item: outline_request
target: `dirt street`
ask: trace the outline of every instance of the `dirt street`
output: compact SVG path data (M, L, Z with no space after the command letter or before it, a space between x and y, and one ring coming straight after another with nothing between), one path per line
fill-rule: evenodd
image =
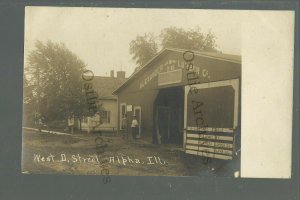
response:
M100 175L104 172L110 175L152 176L219 176L232 177L234 172L238 169L238 161L227 161L212 159L208 160L198 156L190 155L184 153L179 146L147 144L138 139L137 141L125 140L117 136L100 136L92 134L60 135L23 130L22 172L29 174L62 174Z

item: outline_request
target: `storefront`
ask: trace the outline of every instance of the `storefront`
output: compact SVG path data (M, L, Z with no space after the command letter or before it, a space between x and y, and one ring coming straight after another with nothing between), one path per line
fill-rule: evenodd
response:
M121 122L122 116L126 113L129 126L134 114L139 122L139 132L138 137L142 140L147 140L150 142L160 144L177 144L182 146L187 153L200 155L201 146L209 147L211 143L199 144L204 131L206 135L220 136L213 138L204 138L209 141L222 138L228 141L235 142L240 129L239 111L240 103L241 61L240 56L217 53L196 52L176 49L165 49L147 63L138 71L133 74L129 79L114 92L118 97L118 130L121 131ZM228 132L234 134L234 136L227 137ZM229 153L233 154L232 147ZM217 142L211 144L215 146Z

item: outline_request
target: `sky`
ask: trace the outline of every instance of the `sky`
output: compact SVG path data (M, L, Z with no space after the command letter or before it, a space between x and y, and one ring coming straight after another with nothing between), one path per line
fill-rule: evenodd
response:
M234 11L230 10L212 10L190 9L150 9L128 8L117 8L49 7L26 7L25 14L25 58L24 62L26 67L28 53L35 48L35 41L39 40L43 42L50 40L54 42L61 42L87 64L87 68L93 71L94 75L105 76L110 76L110 70L118 71L122 70L126 71L126 78L132 73L136 65L129 52L129 43L139 35L150 32L158 36L162 29L172 26L185 29L193 29L198 26L205 34L210 30L216 35L217 39L218 49L225 53L241 55L241 21Z

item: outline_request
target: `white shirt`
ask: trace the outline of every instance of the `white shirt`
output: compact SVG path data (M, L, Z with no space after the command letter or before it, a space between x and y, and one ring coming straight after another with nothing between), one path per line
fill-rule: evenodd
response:
M138 121L135 119L133 119L132 122L131 127L137 127L138 125Z

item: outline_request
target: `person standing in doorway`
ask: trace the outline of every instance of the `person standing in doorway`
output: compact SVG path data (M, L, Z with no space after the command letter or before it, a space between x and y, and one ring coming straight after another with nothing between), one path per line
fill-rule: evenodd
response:
M134 140L136 139L138 128L139 125L135 115L133 115L133 119L131 124L132 132L132 136Z
M127 139L128 141L128 131L127 120L127 116L128 115L124 114L122 119L122 123L121 121L123 135L122 136L123 139Z

